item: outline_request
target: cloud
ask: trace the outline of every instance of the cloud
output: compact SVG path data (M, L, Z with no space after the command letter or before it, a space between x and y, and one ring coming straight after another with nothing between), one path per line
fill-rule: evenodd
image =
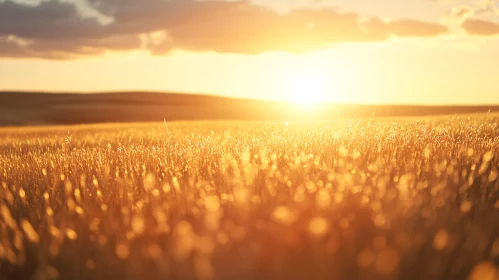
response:
M492 15L492 16L499 15L499 9L496 5L497 0L473 0L470 4L458 7L452 8L449 14L445 17L449 23L456 23L461 24L467 20L477 16Z
M467 33L471 35L484 36L490 36L499 34L499 24L489 21L477 19L470 19L463 22L462 27Z
M9 57L21 57L25 56L22 51L22 47L17 43L12 40L12 37L11 37L4 36L0 37L0 53L2 56Z
M10 1L0 2L0 34L5 36L12 35L23 38L51 40L58 41L69 40L87 37L97 37L105 35L102 31L101 26L97 20L92 18L85 18L80 15L74 3L54 1L45 1L36 6L22 4Z
M396 20L388 23L377 18L366 19L355 13L341 13L331 9L298 9L285 14L280 14L269 8L252 4L248 1L235 1L157 0L87 0L86 4L102 16L110 19L106 25L97 18L82 15L76 3L51 0L42 2L36 6L22 4L10 1L0 2L0 57L35 57L55 59L69 59L81 56L98 55L110 51L120 51L145 49L156 55L166 54L173 49L251 54L273 51L281 51L297 53L325 48L335 43L379 41L388 39L393 35L401 37L422 37L437 36L448 32L447 27L434 23L408 19Z
M398 20L400 21L395 21L390 24L390 29L393 34L403 37L420 37L437 36L448 32L448 28L444 26L426 22L413 20Z
M450 13L450 14L447 18L449 22L454 23L454 22L461 23L470 18L476 13L475 9L474 9L470 7L460 7L456 8L453 8Z

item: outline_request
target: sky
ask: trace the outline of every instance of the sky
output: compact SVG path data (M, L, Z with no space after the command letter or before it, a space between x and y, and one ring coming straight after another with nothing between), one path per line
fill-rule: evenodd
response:
M0 90L60 92L147 91L212 94L241 98L292 100L299 102L323 102L401 104L499 104L499 85L497 81L499 65L499 3L494 0L247 0L68 0L24 1L0 0Z

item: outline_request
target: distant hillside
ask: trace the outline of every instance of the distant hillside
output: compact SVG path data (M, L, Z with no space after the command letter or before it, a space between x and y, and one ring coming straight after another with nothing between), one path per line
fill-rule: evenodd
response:
M308 110L301 110L294 104L283 102L247 100L201 95L165 93L135 92L100 93L90 94L60 94L25 92L0 92L0 126L15 125L83 124L88 123L119 122L133 122L185 120L273 120L330 119L341 117L363 117L375 115L380 116L401 116L455 114L473 113L493 111L499 111L499 106L410 106L323 104Z

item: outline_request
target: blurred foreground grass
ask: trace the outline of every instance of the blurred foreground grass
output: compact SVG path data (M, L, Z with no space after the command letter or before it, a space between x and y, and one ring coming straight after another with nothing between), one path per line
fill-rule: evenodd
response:
M499 115L485 114L457 117L347 120L330 123L275 123L205 122L24 128L0 129L0 279L370 279L499 279Z

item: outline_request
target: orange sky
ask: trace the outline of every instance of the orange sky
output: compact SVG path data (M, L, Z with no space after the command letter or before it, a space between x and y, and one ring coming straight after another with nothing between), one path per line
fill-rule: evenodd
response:
M363 103L471 104L499 103L499 84L496 79L499 62L499 19L495 1L486 0L474 1L376 0L270 1L262 0L248 1L142 0L78 0L62 2L0 1L0 90L88 91L146 90L204 93L250 98Z

